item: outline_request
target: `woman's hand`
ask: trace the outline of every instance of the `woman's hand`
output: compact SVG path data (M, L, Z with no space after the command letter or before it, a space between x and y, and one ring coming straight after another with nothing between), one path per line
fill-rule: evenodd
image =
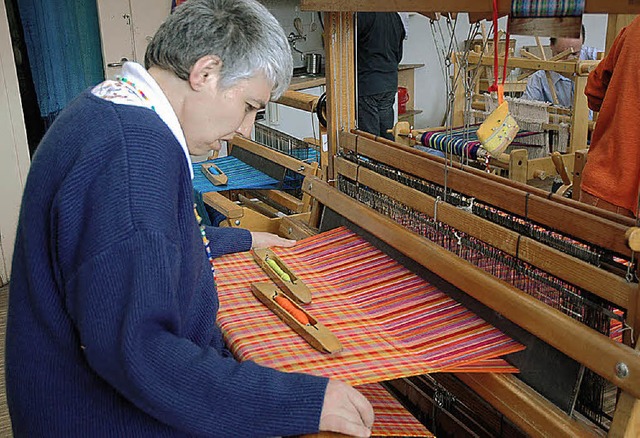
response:
M280 237L272 233L264 232L251 232L252 240L252 245L251 247L256 249L260 248L264 248L276 246L283 247L291 247L295 245L296 241Z
M331 431L359 437L369 437L374 420L374 411L369 401L358 391L349 385L343 382L335 380L330 380L327 386L319 426L320 431Z

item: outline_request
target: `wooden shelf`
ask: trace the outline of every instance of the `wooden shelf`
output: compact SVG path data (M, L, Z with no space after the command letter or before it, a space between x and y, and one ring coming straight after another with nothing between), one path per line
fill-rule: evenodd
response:
M426 65L421 63L419 64L401 64L398 66L398 70L401 71L411 69L415 69L420 68L425 66Z
M401 114L398 115L398 120L406 120L411 118L414 116L423 112L422 110L412 109L414 110L407 110L405 113Z
M426 64L400 64L398 68L398 85L402 87L406 87L409 95L409 99L406 104L406 112L402 114L398 114L398 120L403 121L408 121L412 126L414 123L414 116L421 113L423 111L414 108L414 98L415 88L414 83L415 69L422 68Z

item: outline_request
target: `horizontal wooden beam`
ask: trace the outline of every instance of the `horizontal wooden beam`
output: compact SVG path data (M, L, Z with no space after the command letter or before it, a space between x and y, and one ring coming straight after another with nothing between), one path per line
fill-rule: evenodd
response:
M342 133L340 146L344 149L350 149L359 154L394 167L402 171L442 186L446 185L450 189L530 220L571 236L617 252L621 254L630 255L631 251L627 245L625 234L629 227L611 220L607 217L595 215L552 200L552 196L544 192L540 195L531 196L528 188L521 184L519 189L516 184L505 178L493 178L486 174L473 172L468 166L456 165L445 166L437 160L422 156L413 149L399 145L392 146L370 138L358 131L358 136L348 133ZM566 200L567 204L581 204L574 201ZM595 235L592 230L600 230Z
M492 0L487 0L301 0L301 10L342 12L353 11L368 11L391 12L396 11L429 13L438 12L454 12L487 13L492 11ZM632 0L585 0L585 13L640 14L640 2ZM499 6L500 15L507 15L511 9L511 2L502 0Z
M588 291L625 309L629 308L632 294L637 292L637 285L628 283L622 278L549 247L541 243L477 216L446 203L439 203L437 208L438 220L505 252L510 255L539 268L570 283ZM365 168L360 168L355 164L339 157L336 160L336 172L390 197L415 210L433 217L436 207L434 198L426 194L385 177Z
M509 57L506 65L510 68L518 68L532 70L557 71L555 72L570 74L574 73L588 75L589 71L597 65L598 61L588 63L583 66L581 61L558 61L529 59L522 57ZM493 55L484 54L473 52L469 52L467 58L469 65L480 65L493 67L494 63ZM500 57L498 62L500 67L504 65L504 58Z
M245 138L238 136L236 136L231 140L233 147L239 147L295 172L304 175L314 175L317 168L317 163L306 163L298 159Z
M471 374L459 373L458 378L530 436L575 438L580 437L596 437L600 435L594 429L590 429L584 424L569 416L513 375L486 373L475 373Z
M290 107L298 109L305 111L312 112L315 110L319 97L317 96L302 92L298 91L288 90L283 93L283 94L279 99L274 102Z

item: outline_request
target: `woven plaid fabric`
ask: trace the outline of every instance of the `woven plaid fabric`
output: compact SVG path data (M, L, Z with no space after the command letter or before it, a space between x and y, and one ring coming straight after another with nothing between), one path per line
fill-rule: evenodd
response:
M479 371L481 363L524 348L427 282L408 270L355 234L342 227L299 242L294 248L274 250L312 290L313 302L304 308L335 334L343 345L343 351L335 356L317 352L253 296L250 289L251 282L271 281L248 253L233 254L217 260L216 269L221 307L218 320L231 351L240 360L253 360L261 364L285 371L305 372L345 380L353 385L357 385L440 371ZM502 361L488 361L486 371L511 372L517 371Z
M380 384L370 384L356 387L371 403L373 407L375 415L375 420L372 431L372 437L434 437L434 435L428 430L417 420L390 394Z
M583 15L585 2L584 0L512 0L511 5L511 17L516 18L547 17L575 17Z

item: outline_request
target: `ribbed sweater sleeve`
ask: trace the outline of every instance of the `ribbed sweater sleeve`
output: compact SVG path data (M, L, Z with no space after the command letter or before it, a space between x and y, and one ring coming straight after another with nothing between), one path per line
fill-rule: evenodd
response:
M585 89L585 94L587 98L589 108L594 111L600 111L607 90L616 64L618 60L623 40L624 42L626 28L623 28L618 36L615 40L608 54L589 75Z
M215 258L228 254L239 252L247 251L251 249L252 241L251 233L246 229L227 227L217 227L205 226L205 232L210 242L210 247L212 255Z
M69 289L83 292L71 295L68 308L77 325L83 351L90 366L105 380L139 408L160 421L192 434L211 436L254 436L316 432L326 381L301 374L284 374L249 362L239 363L231 358L224 358L212 348L199 346L179 335L186 323L179 309L182 301L180 278L175 274L183 263L188 263L165 235L140 232L106 250L85 263L69 284ZM148 264L150 258L156 263Z

